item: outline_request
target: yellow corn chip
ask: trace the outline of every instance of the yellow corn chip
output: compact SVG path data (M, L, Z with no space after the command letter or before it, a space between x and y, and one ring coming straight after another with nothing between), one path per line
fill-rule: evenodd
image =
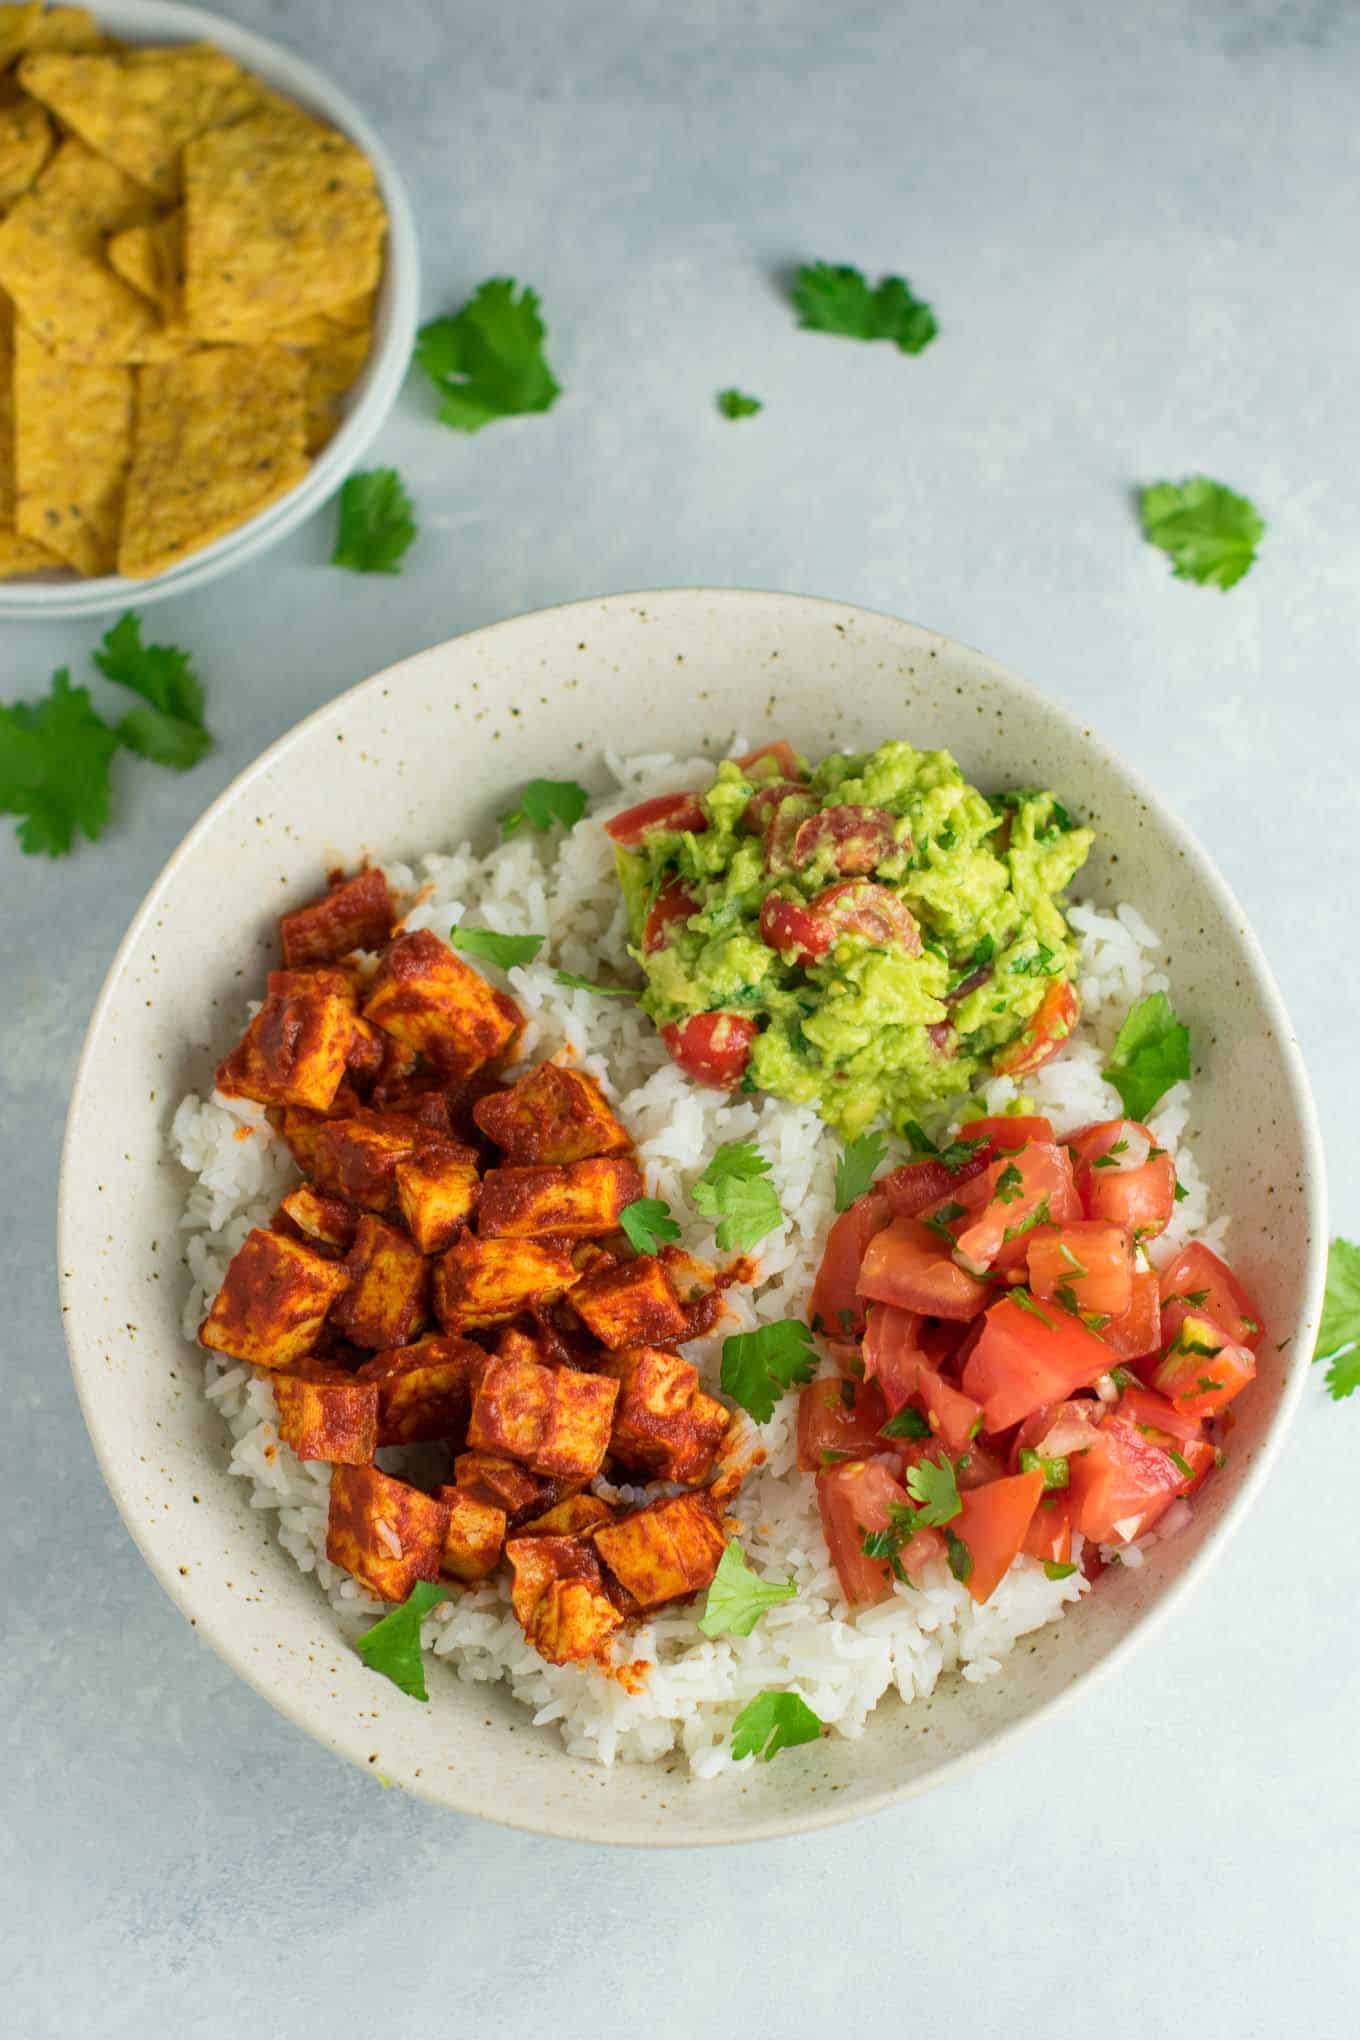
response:
M158 574L247 520L299 482L308 468L304 448L304 365L302 356L280 348L206 348L176 362L141 370L131 470L128 480L118 564L120 573L138 578Z
M23 87L51 108L86 143L162 199L179 193L181 150L195 135L259 109L263 88L224 53L204 44L104 55L41 54L24 56L18 72Z
M40 50L60 50L74 52L96 51L110 47L110 40L102 35L92 15L85 8L55 7L44 9L40 0L32 0L32 4L0 6L0 68L12 64L26 52Z
M156 309L109 267L104 254L105 237L147 218L151 203L135 182L73 137L62 144L31 191L19 199L0 227L0 285L11 295L23 320L48 347L69 359L88 362L120 362L145 357L161 326Z
M15 101L0 108L0 205L8 205L32 185L48 156L53 142L52 127L43 108L30 98L18 97Z
M28 47L28 39L42 14L41 0L30 0L30 4L0 6L0 65L10 63Z
M184 149L185 233L185 310L191 328L205 339L249 341L374 289L380 270L385 214L368 160L348 139L295 111L273 109L199 136Z
M338 331L328 345L311 350L306 356L306 446L309 454L314 454L327 444L341 421L343 398L358 377L369 352L372 332L365 330L353 332Z
M113 569L132 435L133 371L111 364L80 364L57 358L20 322L15 333L14 400L17 497L16 524L20 534L38 541L85 575L105 574Z
M19 534L14 524L15 500L13 388L13 318L9 306L0 301L0 578L60 567L65 564L44 547Z
M176 212L162 220L128 228L110 238L106 247L107 258L114 271L168 316L177 296L174 267L167 267L167 261L177 267L180 224L180 215Z
M335 324L350 330L371 329L376 311L376 291L369 291L350 300L328 307L324 315L327 319Z

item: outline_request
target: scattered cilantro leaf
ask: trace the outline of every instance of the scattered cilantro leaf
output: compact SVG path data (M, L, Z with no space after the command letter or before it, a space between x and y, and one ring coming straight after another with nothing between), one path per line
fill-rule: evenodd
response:
M1166 552L1172 563L1174 576L1227 591L1249 571L1267 526L1250 500L1203 476L1194 476L1179 484L1162 482L1143 488L1139 501L1143 534L1148 541Z
M739 1759L754 1754L769 1762L781 1749L819 1740L824 1724L797 1693L766 1690L755 1697L736 1717L732 1726L731 1748L733 1757Z
M203 721L203 689L187 652L172 645L142 645L139 614L128 610L102 638L99 648L92 653L92 662L106 677L140 695L147 706L128 712L116 729L117 738L128 748L151 761L184 772L212 748L213 740Z
M940 1463L924 1458L919 1464L908 1469L904 1480L908 1493L919 1506L916 1515L916 1528L944 1525L960 1515L962 1506L953 1464L947 1459Z
M964 1585L973 1572L973 1556L967 1544L956 1532L946 1527L944 1532L946 1543L949 1569L954 1578Z
M524 788L516 806L499 817L502 833L507 839L526 824L538 831L546 833L556 822L568 829L581 819L588 804L588 793L578 782L534 778Z
M1021 1472L1041 1471L1043 1478L1043 1491L1047 1493L1067 1489L1070 1483L1070 1464L1067 1456L1043 1456L1029 1448L1022 1448L1019 1454L1019 1468Z
M27 854L65 855L71 850L77 829L94 842L107 824L110 799L110 763L121 739L94 711L87 688L71 686L68 668L53 673L49 694L37 702L0 706L0 811L24 817L17 832L21 849Z
M1168 1457L1181 1475L1188 1480L1193 1478L1193 1473L1191 1467L1179 1450L1173 1446L1166 1448Z
M554 972L555 982L566 988L584 990L605 997L636 997L633 988L625 986L606 986L569 972L558 970Z
M740 1636L749 1635L764 1612L770 1607L796 1598L797 1590L795 1583L766 1581L749 1566L740 1542L733 1539L726 1546L709 1589L699 1627L706 1636L713 1638L725 1633Z
M1177 1019L1165 992L1155 992L1132 1006L1116 1037L1109 1063L1102 1073L1119 1094L1128 1117L1144 1122L1155 1105L1178 1082L1190 1077L1189 1029Z
M1003 1236L1003 1245L1023 1236L1037 1227L1051 1223L1050 1199L1046 1193L1038 1205L1015 1225L1004 1229Z
M1013 1162L1007 1164L998 1177L994 1189L995 1200L1007 1206L1014 1201L1023 1193L1024 1181L1022 1173Z
M453 428L473 434L498 418L548 411L561 392L544 356L545 327L540 316L538 294L526 285L517 297L514 279L494 278L485 281L456 314L437 318L419 329L414 358L440 394L439 419Z
M929 1423L924 1414L910 1404L906 1404L880 1428L880 1436L897 1438L901 1437L919 1440L927 1439L932 1436Z
M916 1121L906 1121L902 1130L910 1145L912 1154L938 1160L952 1172L956 1172L985 1144L983 1139L954 1139L942 1148L929 1137Z
M330 564L362 573L399 574L401 560L418 534L412 502L396 469L385 467L349 475L340 492L336 541Z
M1360 1388L1360 1246L1339 1236L1330 1243L1323 1312L1313 1359L1330 1364L1325 1378L1328 1392L1334 1400L1343 1399Z
M1077 1572L1078 1568L1074 1563L1048 1560L1043 1562L1043 1569L1046 1577L1052 1581L1059 1581L1070 1577Z
M771 1165L750 1141L732 1141L719 1147L689 1194L696 1209L705 1216L718 1220L715 1239L720 1250L746 1252L782 1223L783 1215L774 1186L768 1181Z
M1016 1305L1035 1317L1049 1329L1054 1330L1053 1321L1043 1312L1030 1294L1022 1287L1014 1287L1007 1290L1007 1295Z
M762 401L740 391L734 387L729 387L718 393L716 400L717 408L723 417L730 420L736 420L758 414L763 408Z
M724 1341L721 1366L722 1392L738 1403L758 1423L768 1422L783 1394L792 1386L805 1384L816 1375L819 1363L808 1326L799 1320L786 1320L763 1325L753 1332L729 1335Z
M792 293L800 327L866 341L891 340L904 354L917 355L938 335L938 324L929 304L915 297L905 279L887 274L872 288L863 274L852 266L819 262L799 267Z
M530 962L535 958L545 939L542 935L516 935L481 929L466 929L457 924L450 930L449 941L453 948L505 968Z
M837 1160L835 1172L835 1207L838 1213L846 1211L871 1185L887 1154L887 1144L882 1134L871 1130L847 1142Z
M934 1233L952 1249L956 1246L955 1237L949 1227L964 1214L964 1207L951 1200L932 1213L920 1215L920 1223Z
M358 1639L355 1648L369 1668L387 1677L404 1692L422 1702L428 1701L421 1650L420 1635L423 1618L433 1607L449 1596L447 1584L417 1581L406 1601L390 1611Z
M681 1229L671 1216L669 1205L662 1199L644 1197L635 1200L623 1208L619 1216L619 1225L638 1254L654 1255L660 1245L680 1239Z

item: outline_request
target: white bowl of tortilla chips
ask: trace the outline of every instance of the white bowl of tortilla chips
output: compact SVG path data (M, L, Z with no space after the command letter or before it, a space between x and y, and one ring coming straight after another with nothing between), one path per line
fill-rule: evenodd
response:
M213 14L161 0L98 7L0 6L0 617L75 618L185 592L254 557L294 528L353 472L392 406L410 360L418 306L418 257L409 201L385 145L346 96L295 55Z

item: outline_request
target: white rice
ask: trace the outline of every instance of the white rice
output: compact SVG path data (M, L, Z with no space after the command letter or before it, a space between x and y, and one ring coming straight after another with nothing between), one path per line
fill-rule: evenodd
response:
M701 1778L741 1768L728 1753L731 1721L765 1687L796 1689L834 1733L855 1738L889 1689L908 1701L931 1692L944 1672L979 1682L995 1675L1018 1638L1056 1618L1089 1589L1081 1573L1051 1582L1036 1561L1021 1556L987 1604L979 1608L941 1564L919 1590L897 1585L891 1600L855 1616L846 1607L821 1534L813 1481L795 1471L796 1394L787 1396L758 1435L768 1457L734 1502L748 1559L764 1575L797 1583L797 1598L768 1610L749 1637L707 1640L696 1627L701 1605L663 1609L620 1640L617 1659L645 1670L626 1685L593 1666L548 1666L526 1642L502 1578L458 1591L426 1620L424 1642L466 1681L506 1680L538 1724L554 1724L569 1752L605 1763L656 1761L679 1748ZM694 1087L671 1064L653 1028L632 1002L560 987L557 968L606 983L636 980L603 819L645 793L706 780L712 761L606 757L622 795L601 803L565 838L522 833L479 858L468 845L387 870L393 889L413 901L405 925L445 934L455 920L549 938L534 965L488 974L511 991L527 1015L524 1061L569 1052L597 1077L635 1138L649 1193L668 1200L690 1252L718 1260L712 1227L689 1206L687 1191L721 1141L752 1137L769 1160L786 1222L761 1247L759 1289L729 1291L732 1314L719 1335L685 1349L716 1391L723 1335L763 1321L803 1317L833 1207L833 1169L840 1142L807 1107ZM258 1107L217 1096L184 1098L170 1127L173 1150L194 1179L183 1217L189 1282L182 1324L190 1340L244 1234L267 1220L296 1169ZM230 1469L250 1484L252 1505L274 1515L279 1540L302 1570L314 1572L350 1636L382 1607L324 1557L330 1467L300 1462L278 1438L270 1383L247 1366L206 1354L205 1387L231 1434ZM1134 999L1167 986L1157 934L1126 904L1110 913L1079 903L1069 913L1081 945L1082 1024L1063 1053L1023 1084L1023 1094L1063 1132L1122 1110L1099 1071L1113 1033ZM1152 1254L1161 1263L1193 1235L1220 1246L1227 1219L1210 1220L1209 1192L1186 1141L1191 1089L1182 1083L1164 1098L1150 1125L1188 1193ZM1000 1110L1018 1091L1004 1076L983 1087L987 1107ZM1189 1517L1178 1504L1160 1534ZM401 1455L383 1452L381 1462L395 1471Z

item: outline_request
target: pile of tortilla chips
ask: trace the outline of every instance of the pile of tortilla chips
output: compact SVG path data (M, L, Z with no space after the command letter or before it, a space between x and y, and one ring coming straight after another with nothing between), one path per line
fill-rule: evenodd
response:
M368 160L352 142L280 97L211 45L121 48L103 37L86 9L0 4L0 577L73 568L80 575L155 576L240 525L298 483L339 422L343 401L369 353L387 217Z

